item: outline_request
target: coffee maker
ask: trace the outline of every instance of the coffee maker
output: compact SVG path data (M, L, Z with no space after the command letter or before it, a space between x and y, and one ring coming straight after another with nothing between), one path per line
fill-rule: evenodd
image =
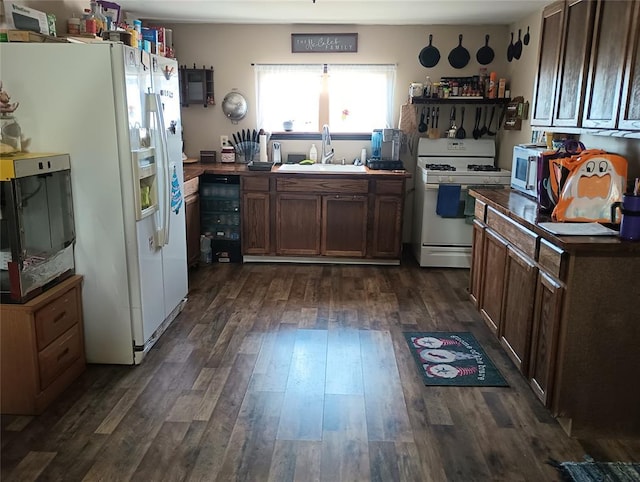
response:
M374 129L372 133L372 158L367 161L367 165L370 169L387 170L401 170L405 168L400 160L400 150L403 140L404 132L399 129Z

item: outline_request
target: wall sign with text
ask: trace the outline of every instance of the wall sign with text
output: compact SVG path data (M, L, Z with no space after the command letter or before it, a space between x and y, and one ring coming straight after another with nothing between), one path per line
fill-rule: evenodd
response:
M357 45L358 33L340 33L338 34L291 34L292 49L292 53L303 53L332 52L336 53L343 52L357 52Z

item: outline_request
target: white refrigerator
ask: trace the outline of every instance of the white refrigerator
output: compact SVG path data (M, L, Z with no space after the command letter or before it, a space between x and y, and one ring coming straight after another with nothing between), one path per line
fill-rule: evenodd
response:
M75 260L77 273L84 276L82 292L86 356L89 363L138 364L182 308L188 291L183 189L181 121L177 62L114 43L98 44L0 43L0 79L14 102L21 102L15 116L21 126L25 144L30 152L61 152L70 154L73 200L76 228Z

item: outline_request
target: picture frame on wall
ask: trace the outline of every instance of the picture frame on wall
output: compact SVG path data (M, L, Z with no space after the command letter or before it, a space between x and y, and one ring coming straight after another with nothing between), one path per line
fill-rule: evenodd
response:
M291 35L291 48L292 53L353 53L357 52L358 44L358 33L335 33L307 34L295 33Z

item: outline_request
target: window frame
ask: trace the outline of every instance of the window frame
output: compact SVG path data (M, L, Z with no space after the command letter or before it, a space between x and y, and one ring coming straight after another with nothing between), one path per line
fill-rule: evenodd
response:
M322 69L322 89L319 96L319 115L318 132L312 131L293 131L275 130L271 132L270 139L275 140L321 140L321 129L323 124L327 123L331 126L329 122L329 106L328 77L332 67L343 68L354 68L361 71L368 67L381 69L389 69L390 77L387 92L387 125L380 128L393 128L394 112L393 114L397 71L397 64L371 64L367 63L359 64L351 62L346 64L332 63L316 63L292 64L288 63L276 64L252 64L256 67L267 67L272 66L276 68L290 66L317 67ZM332 140L370 140L371 131L353 132L339 132L331 131ZM256 122L260 125L259 100L259 86L258 71L256 70L255 80L256 104Z

